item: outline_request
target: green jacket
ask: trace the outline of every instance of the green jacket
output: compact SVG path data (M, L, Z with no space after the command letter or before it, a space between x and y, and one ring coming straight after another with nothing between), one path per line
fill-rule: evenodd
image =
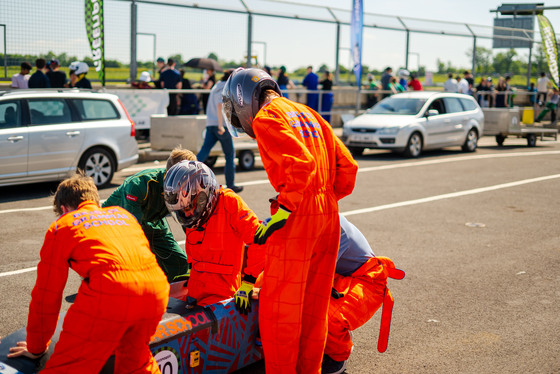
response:
M103 207L110 206L118 206L122 207L134 215L144 230L168 230L168 225L164 218L168 213L163 196L163 183L166 170L163 168L147 169L127 178L122 185L115 190L103 204Z

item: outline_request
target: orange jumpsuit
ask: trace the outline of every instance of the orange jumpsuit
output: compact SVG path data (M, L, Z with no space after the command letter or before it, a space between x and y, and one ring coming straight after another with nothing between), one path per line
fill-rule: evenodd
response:
M393 301L389 291L386 287L388 277L402 279L404 272L395 268L393 262L385 257L372 257L350 276L335 274L333 288L342 295L339 299L331 298L329 306L328 335L325 351L331 358L337 361L344 361L349 358L353 345L349 331L356 329L366 323L382 305L384 305L378 349L383 353L386 348L390 324L392 305ZM385 308L389 308L386 313Z
M190 276L187 287L188 291L188 296L196 299L198 305L207 305L233 297L241 282L241 273L245 244L252 244L255 232L259 224L258 218L242 199L242 198L229 189L220 188L218 202L212 214L202 230L192 229L187 229L185 246L187 257L192 265ZM262 264L262 255L255 254L254 260Z
M265 245L266 254L262 289L259 296L259 322L267 373L319 373L327 334L327 311L337 255L340 232L337 201L353 191L358 166L346 148L333 133L329 124L312 109L284 98L275 98L258 112L252 124L262 160L271 184L279 194L278 203L292 212L284 227L271 235ZM245 274L257 277L261 270L249 263Z
M159 266L140 225L130 213L119 207L101 208L91 201L84 201L77 209L62 216L49 227L41 251L41 258L37 268L37 281L32 293L27 329L27 348L32 353L38 354L45 351L55 330L69 267L77 272L83 279L74 304L69 308L64 321L62 331L54 352L42 373L98 373L112 353L116 354L115 373L160 373L159 369L147 345L167 307L169 287L166 277Z

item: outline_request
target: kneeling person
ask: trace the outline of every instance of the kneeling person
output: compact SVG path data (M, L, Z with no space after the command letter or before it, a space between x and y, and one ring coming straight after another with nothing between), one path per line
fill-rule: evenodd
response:
M390 325L393 300L387 286L387 278L403 279L404 271L396 269L392 261L385 257L376 257L367 240L361 232L342 215L340 217L341 234L332 292L328 310L328 332L321 373L330 374L342 373L345 368L353 347L350 331L354 330L367 322L382 305L388 309L382 313L378 350L383 353L386 349Z
M189 297L195 299L198 305L207 305L233 297L237 289L241 284L241 270L243 262L245 244L252 245L255 232L259 225L258 218L246 204L243 199L230 189L219 186L212 170L200 161L183 161L170 168L164 181L164 196L167 207L174 217L182 226L186 234L185 248L191 268L187 289ZM265 259L250 258L251 262L261 262ZM261 256L260 251L254 251L256 256Z
M159 369L149 349L148 345L167 306L169 285L164 274L158 265L140 226L132 215L120 207L100 208L97 189L92 178L79 174L60 183L54 197L54 210L60 216L48 229L40 254L41 259L37 267L37 280L31 296L27 329L27 340L10 349L11 353L8 357L25 356L34 359L45 353L56 327L69 268L75 270L83 279L75 301L66 314L59 340L52 355L41 373L98 373L111 355L115 353L115 372L123 373L142 372L160 373Z

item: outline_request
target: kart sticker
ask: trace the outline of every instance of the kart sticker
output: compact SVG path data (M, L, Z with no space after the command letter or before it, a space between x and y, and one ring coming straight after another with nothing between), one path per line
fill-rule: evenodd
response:
M21 372L5 364L0 362L0 374L20 374Z
M165 346L158 349L154 352L154 357L162 374L179 374L181 369L181 361L179 353L172 347Z

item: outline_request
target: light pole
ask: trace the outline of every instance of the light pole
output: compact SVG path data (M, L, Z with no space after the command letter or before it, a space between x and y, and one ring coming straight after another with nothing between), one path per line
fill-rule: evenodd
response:
M153 74L155 77L156 71L156 39L157 37L155 33L137 33L137 35L144 35L153 36Z
M263 65L266 65L267 46L267 44L266 42L258 41L254 41L251 43L256 44L262 44L264 47L264 54Z

